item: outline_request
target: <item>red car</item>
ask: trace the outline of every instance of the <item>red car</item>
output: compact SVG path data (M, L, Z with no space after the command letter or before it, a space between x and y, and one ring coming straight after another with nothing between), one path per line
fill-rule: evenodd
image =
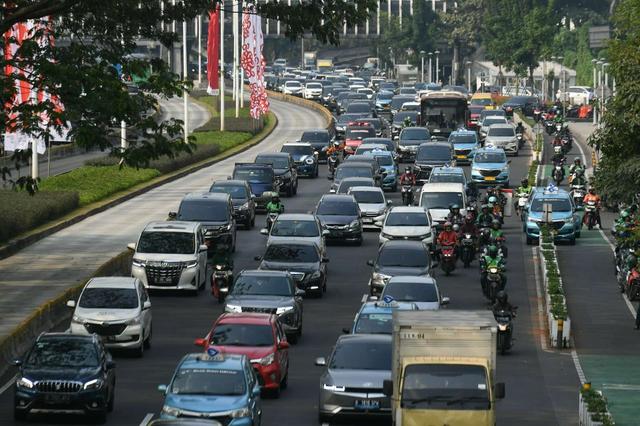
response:
M363 139L372 137L376 137L375 129L371 123L363 122L355 122L353 123L349 123L345 132L345 153L349 155L353 154L362 143Z
M288 351L289 347L284 330L276 315L256 313L224 313L217 319L212 328L205 338L195 340L195 344L202 347L206 350L211 347L221 352L233 354L242 354L247 356L257 374L260 385L266 390L270 391L277 397L282 389L286 388L288 383L288 370L289 362Z
M484 110L484 106L469 106L469 119L467 123L467 129L472 130L478 130L480 126L481 111Z

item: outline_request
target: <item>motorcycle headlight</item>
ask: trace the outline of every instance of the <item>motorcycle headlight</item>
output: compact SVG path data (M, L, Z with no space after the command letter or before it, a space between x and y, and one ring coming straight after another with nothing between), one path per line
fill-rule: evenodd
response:
M34 386L33 382L27 378L23 377L20 377L16 382L17 387L27 389L32 389Z
M229 304L228 303L225 307L225 312L241 313L242 311L242 310L241 306Z
M230 412L230 417L235 418L249 417L251 414L249 408L248 409L247 407L236 410Z
M168 416L177 417L181 415L181 410L167 405L164 405L162 409L162 413L168 415Z
M127 325L137 325L141 323L141 321L140 317L135 317L125 321L126 326Z
M282 307L278 307L276 310L276 314L279 315L283 314L290 311L294 310L294 307L292 306L286 306Z
M497 274L498 273L498 269L495 267L491 267L489 270L489 272L493 274Z
M271 353L266 356L262 358L256 359L251 360L251 363L258 363L264 366L267 366L271 364L275 361L275 353Z
M349 225L350 228L355 229L360 227L360 221L358 220L353 220Z
M83 390L87 390L100 389L103 385L104 384L103 380L99 379L94 379L84 383Z

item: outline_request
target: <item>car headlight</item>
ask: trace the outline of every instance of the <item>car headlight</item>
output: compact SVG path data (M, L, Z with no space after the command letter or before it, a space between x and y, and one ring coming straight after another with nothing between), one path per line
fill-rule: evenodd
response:
M125 321L126 326L127 325L137 325L141 323L141 321L140 317L135 317Z
M75 323L82 324L84 323L84 319L83 318L79 316L74 314L72 317L72 322Z
M181 410L177 408L172 407L167 405L164 405L162 409L162 413L167 415L170 416L176 417L181 415Z
M253 359L249 362L254 363L258 363L264 366L267 366L271 364L275 361L275 353L271 353L266 356L262 358L257 359Z
M392 235L388 234L384 232L382 232L381 231L380 236L384 238L389 239L393 238Z
M349 225L350 228L355 229L360 227L360 221L358 220L353 220Z
M319 271L315 271L310 277L310 279L315 280L315 279L319 279L321 276L321 272Z
M99 379L94 379L84 383L83 389L86 390L100 389L103 385L104 384L103 380Z
M230 413L230 417L235 418L249 417L251 414L249 408L245 407L240 409L231 411Z
M310 165L314 164L314 162L313 158L309 157L305 159L305 163L308 165Z
M337 392L344 392L345 390L345 386L340 386L325 384L323 384L323 389L328 391Z
M384 284L385 282L385 280L389 280L391 277L391 276L384 274L378 273L374 273L373 276L373 282L380 284Z
M20 377L16 382L17 387L27 389L31 389L35 386L34 385L32 381L24 377Z
M225 312L230 312L241 313L242 311L242 310L241 306L237 305L227 304L225 307Z
M423 234L418 237L419 239L423 239L430 238L432 236L431 232L430 232Z
M294 310L294 306L285 306L283 307L278 307L276 310L276 314L279 315L283 314L290 311Z
M239 207L241 210L245 210L249 209L249 203L247 202L243 204Z
M188 268L194 268L198 266L198 261L196 260L191 261L185 262L185 267Z
M145 265L145 261L140 259L133 258L132 261L132 265L136 267L144 267Z

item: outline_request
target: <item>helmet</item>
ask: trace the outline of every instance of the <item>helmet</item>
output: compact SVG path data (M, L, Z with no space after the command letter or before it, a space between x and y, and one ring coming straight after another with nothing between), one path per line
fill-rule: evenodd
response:
M508 296L506 292L502 290L496 294L496 299L502 304L503 304L507 303L508 299Z
M485 238L489 238L490 234L490 230L487 228L483 228L481 232L482 236Z
M481 206L481 210L489 209L489 205L488 204L484 204Z
M473 216L471 214L467 214L465 217L465 223L469 224L473 222Z
M620 215L622 219L623 218L624 219L630 216L630 215L629 211L625 209L625 210L622 211Z
M494 204L498 202L497 197L493 196L490 196L488 200L490 204Z
M450 209L451 211L456 210L460 210L460 208L458 204L452 204L450 207Z
M497 256L499 251L497 247L494 245L490 245L487 250L487 254L491 257L495 257Z
M340 142L336 140L336 141L333 142L333 144L335 147L339 147L340 146Z
M277 195L273 195L271 199L272 201L272 202L276 203L279 202L280 198L279 200L279 195L275 194Z
M582 162L581 161L580 157L575 157L574 159L574 163L578 164Z
M452 228L453 230L453 231L457 232L459 231L460 227L458 224L454 224Z
M629 269L635 267L637 264L637 259L635 255L631 254L626 258L626 262L627 266Z
M452 223L448 221L446 223L445 221L444 228L446 230L450 230L452 227Z
M495 219L491 221L492 228L496 229L500 229L501 225L499 220Z
M594 194L595 193L595 189L594 187L590 187L588 191L589 191L590 194Z
M521 185L526 187L527 185L528 187L529 183L528 178L524 178L523 180L522 178Z

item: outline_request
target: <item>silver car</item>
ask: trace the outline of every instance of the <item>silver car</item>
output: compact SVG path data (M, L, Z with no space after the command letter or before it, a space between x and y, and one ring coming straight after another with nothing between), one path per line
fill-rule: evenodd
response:
M349 188L347 194L354 196L360 208L362 215L363 228L380 229L380 221L382 221L388 209L392 204L392 200L386 200L384 192L381 187L356 186Z
M390 209L387 213L386 217L378 224L383 226L379 237L379 243L382 244L390 240L418 240L430 245L434 239L432 227L431 218L424 208L416 206L397 206Z
M380 299L384 299L386 295L392 297L394 301L403 302L414 303L419 310L438 310L442 306L449 304L449 298L442 295L436 281L433 277L409 276L394 276L389 279L382 292Z
M517 139L514 126L510 124L493 124L489 127L485 142L485 147L489 147L492 146L496 148L501 148L508 154L518 155L519 145L518 139Z
M278 215L276 220L273 224L270 231L265 228L260 231L263 235L268 235L267 245L276 242L288 242L307 241L315 243L319 248L322 255L326 256L326 246L324 236L330 232L322 229L320 222L315 215L311 214L282 214Z
M321 423L338 416L389 416L391 412L390 398L384 395L382 389L383 381L391 379L391 365L392 347L390 335L378 335L354 334L339 337L329 359L317 358L315 364L326 368L320 379L319 402L319 418Z
M506 117L502 116L488 116L482 120L481 126L479 131L480 139L484 141L488 133L490 126L496 124L508 124Z
M97 277L91 279L85 286L80 295L77 302L73 300L67 301L67 306L74 309L69 331L73 334L89 335L94 333L102 337L107 348L124 349L132 349L138 356L142 356L144 349L150 347L152 332L152 324L151 303L148 293L139 279L130 277Z

